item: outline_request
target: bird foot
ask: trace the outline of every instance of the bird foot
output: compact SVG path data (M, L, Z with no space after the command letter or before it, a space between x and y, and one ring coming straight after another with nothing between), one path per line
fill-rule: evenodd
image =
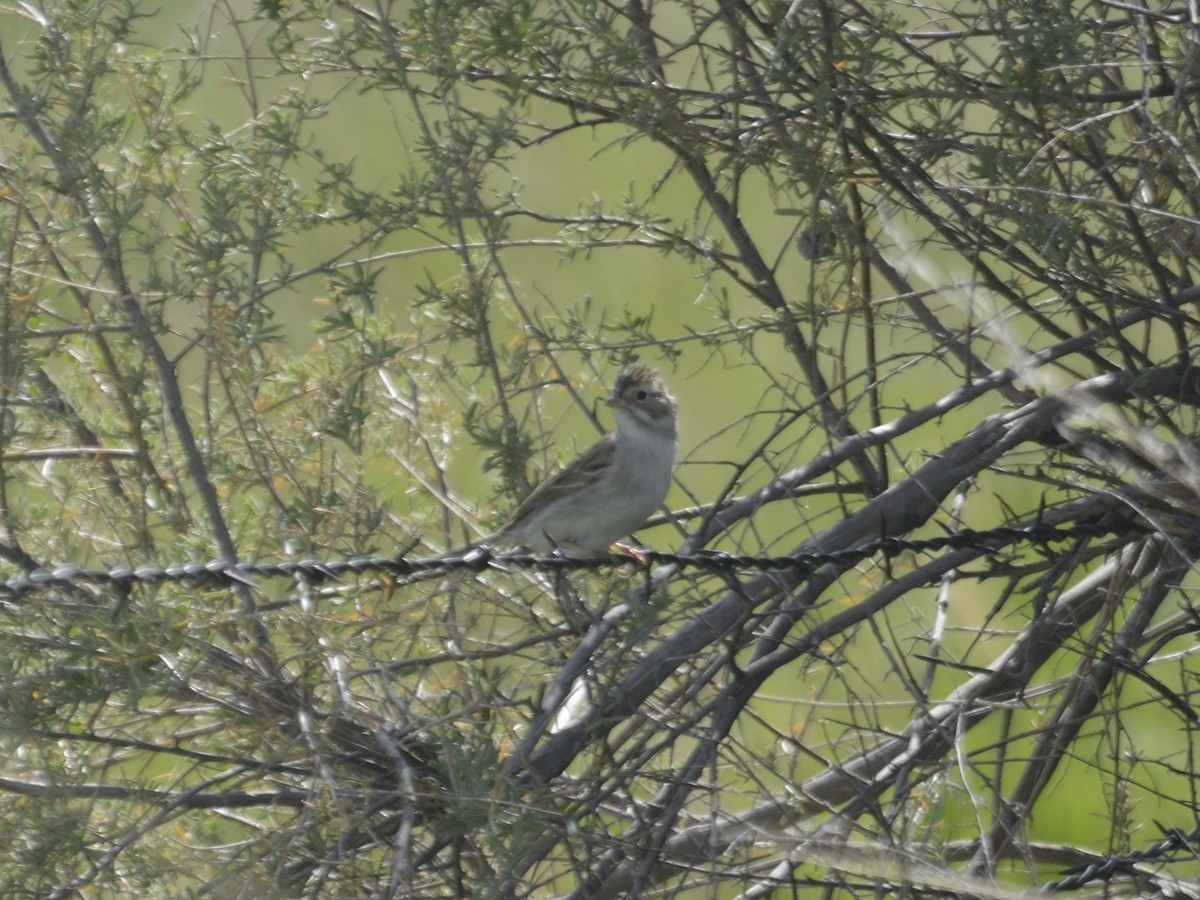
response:
M632 557L640 567L645 568L648 564L648 560L645 554L638 548L619 542L614 542L609 549L610 553L627 555Z

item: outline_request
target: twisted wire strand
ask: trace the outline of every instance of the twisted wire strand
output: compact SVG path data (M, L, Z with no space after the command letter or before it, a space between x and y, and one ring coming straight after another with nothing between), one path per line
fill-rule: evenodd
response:
M1051 544L1081 538L1092 538L1149 530L1129 520L1113 520L1059 526L1036 524L1025 527L1003 526L987 530L964 530L932 538L914 539L883 537L848 550L780 556L754 556L706 550L684 555L652 550L581 557L561 554L495 553L486 548L474 548L461 555L414 558L360 557L323 561L312 558L271 562L226 561L190 562L161 566L95 568L67 565L15 574L0 582L0 602L10 602L32 594L82 584L105 585L124 590L136 584L190 583L204 585L246 584L264 578L297 578L316 583L352 576L377 575L399 581L423 575L464 571L505 570L525 568L553 571L593 570L634 564L643 568L668 566L714 573L789 571L807 574L827 565L850 566L878 554L890 559L904 553L924 553L944 550L977 549L991 551L1013 543Z
M1165 837L1144 850L1136 850L1072 869L1066 872L1067 877L1057 881L1048 882L1044 886L1045 892L1058 892L1079 889L1094 881L1107 881L1118 875L1133 874L1135 864L1155 861L1184 849L1194 856L1199 852L1193 843L1200 840L1200 828L1187 832L1177 828L1166 829Z

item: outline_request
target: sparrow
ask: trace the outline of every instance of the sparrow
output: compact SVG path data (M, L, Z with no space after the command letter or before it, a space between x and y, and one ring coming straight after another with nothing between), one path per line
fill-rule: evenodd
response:
M648 365L629 364L619 373L608 401L618 426L562 470L538 486L497 532L476 542L476 546L509 545L542 552L557 548L606 552L614 542L640 527L664 501L671 483L678 445L677 405L657 371Z

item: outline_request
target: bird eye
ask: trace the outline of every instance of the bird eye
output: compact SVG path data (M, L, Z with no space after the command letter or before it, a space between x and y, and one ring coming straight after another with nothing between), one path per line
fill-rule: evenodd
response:
M637 391L635 396L638 401L643 401L649 397L649 392L643 389Z

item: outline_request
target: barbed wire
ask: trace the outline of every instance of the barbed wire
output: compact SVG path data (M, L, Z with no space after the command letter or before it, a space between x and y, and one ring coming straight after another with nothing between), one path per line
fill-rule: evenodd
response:
M1154 862L1184 849L1188 857L1195 858L1199 853L1193 842L1200 840L1200 828L1187 832L1177 828L1165 829L1165 837L1148 848L1110 857L1102 861L1067 870L1065 879L1045 883L1044 890L1048 892L1058 892L1079 889L1094 881L1107 881L1118 875L1135 875L1135 866L1140 863Z
M1040 523L1024 527L1003 526L988 530L964 530L922 540L885 536L846 550L778 556L758 556L703 550L685 555L653 550L585 556L563 554L497 553L486 547L473 547L456 554L417 558L358 557L324 561L311 558L272 562L251 562L218 560L158 566L96 568L68 565L14 574L0 583L0 602L10 602L27 595L80 584L100 584L123 590L137 584L191 583L209 585L251 584L255 579L290 578L316 583L352 576L379 575L394 583L431 575L461 571L479 572L529 568L550 571L592 570L633 564L647 570L663 565L729 575L744 571L810 573L826 565L851 566L878 554L891 559L903 553L924 553L944 550L977 549L989 552L1014 543L1050 544L1078 539L1149 531L1145 526L1126 519L1112 518L1097 522L1055 526Z

